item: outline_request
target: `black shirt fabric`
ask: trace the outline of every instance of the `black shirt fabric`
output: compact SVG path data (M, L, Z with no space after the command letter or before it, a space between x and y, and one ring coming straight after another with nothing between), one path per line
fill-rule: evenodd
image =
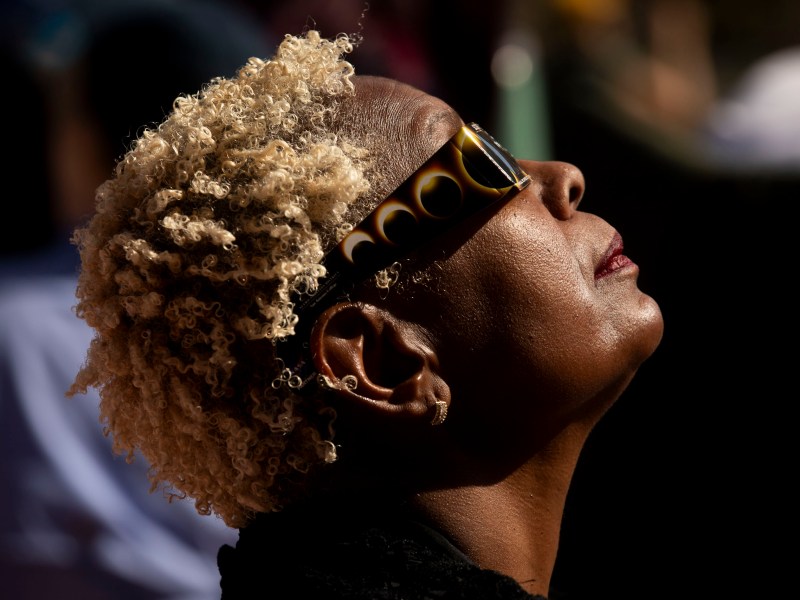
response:
M541 596L533 596L522 589L515 580L498 572L478 567L436 531L404 515L403 511L384 507L369 514L356 514L339 506L327 504L323 506L307 506L259 516L251 525L241 530L236 547L223 546L218 555L223 600L239 600L261 598L276 600L306 598L324 600L546 600Z

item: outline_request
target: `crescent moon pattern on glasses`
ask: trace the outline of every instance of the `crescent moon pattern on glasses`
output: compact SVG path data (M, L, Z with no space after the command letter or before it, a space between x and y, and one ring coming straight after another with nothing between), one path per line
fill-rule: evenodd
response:
M335 256L345 263L342 267L377 268L414 249L468 216L513 192L523 189L528 183L529 179L510 154L477 125L471 124L465 126L342 240L328 258L336 261Z

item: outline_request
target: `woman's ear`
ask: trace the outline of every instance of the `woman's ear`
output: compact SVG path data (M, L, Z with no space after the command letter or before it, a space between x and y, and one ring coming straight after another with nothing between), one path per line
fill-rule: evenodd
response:
M311 336L311 348L315 366L322 382L335 390L340 402L345 403L349 411L357 411L365 417L398 419L414 424L437 425L442 423L451 400L449 388L440 375L438 358L430 341L425 338L417 326L397 318L389 312L369 304L354 302L344 302L329 308L318 319Z

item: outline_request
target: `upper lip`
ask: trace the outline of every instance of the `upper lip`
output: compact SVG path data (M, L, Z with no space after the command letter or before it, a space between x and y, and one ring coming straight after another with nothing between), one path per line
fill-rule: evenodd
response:
M623 241L621 236L618 232L614 232L612 239L604 254L597 265L594 274L596 279L608 270L611 262L615 257L621 255L623 251Z

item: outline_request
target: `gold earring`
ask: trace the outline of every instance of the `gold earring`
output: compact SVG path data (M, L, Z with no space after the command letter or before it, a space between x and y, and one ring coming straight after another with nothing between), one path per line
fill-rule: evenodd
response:
M358 382L357 378L353 375L347 375L337 382L333 382L330 378L322 374L318 374L318 383L323 387L332 390L340 390L347 389L352 390L356 389Z
M438 399L435 403L435 412L433 417L431 421L431 426L437 426L443 424L447 416L448 410L448 404L444 401Z

